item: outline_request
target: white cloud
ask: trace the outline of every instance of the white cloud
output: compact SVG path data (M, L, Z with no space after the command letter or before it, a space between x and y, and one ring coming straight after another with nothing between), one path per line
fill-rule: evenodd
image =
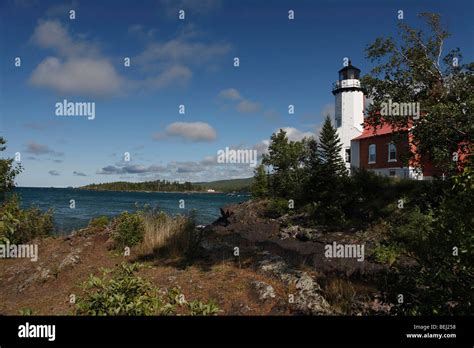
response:
M157 42L158 41L149 42L143 51L131 59L132 63L137 65L142 73L147 73L148 77L140 81L136 81L132 83L134 87L159 88L171 85L185 85L192 79L193 73L190 68L194 66L203 67L209 70L216 65L216 60L225 55L231 50L231 44L220 42L215 43L199 41L195 39L202 34L192 25L186 25L177 32L175 38L168 40ZM140 26L134 26L131 30L139 33L144 32L144 28Z
M40 20L37 25L31 39L33 43L42 48L49 48L55 50L60 56L75 57L93 56L98 54L98 48L95 44L79 39L75 40L70 36L66 27L61 24L58 20Z
M139 24L136 24L129 27L128 30L129 33L142 40L148 40L153 39L155 35L158 31L158 29L154 28L148 29L147 31L143 25Z
M223 100L229 100L233 102L238 102L235 106L236 110L241 113L253 113L257 112L261 110L261 104L257 102L252 101L246 98L244 98L238 90L234 88L229 88L223 90L219 92L218 97Z
M153 165L149 166L137 165L129 165L121 167L117 167L112 165L110 165L103 168L96 173L101 174L107 175L128 174L140 174L157 173L166 171L165 167Z
M230 44L224 43L215 43L193 42L180 38L164 42L156 42L150 43L142 53L133 58L134 61L148 69L156 66L172 64L200 64L211 61L215 58L227 54L231 48Z
M186 181L197 182L237 178L245 178L253 176L253 168L247 165L237 164L217 163L217 156L209 156L200 161L174 161L170 162L164 166L149 166L137 165L121 167L110 165L103 168L97 171L98 174L107 175L129 175L125 178L129 180L139 177L143 180L151 180L164 179L174 181Z
M249 100L241 100L237 105L237 110L242 113L253 113L258 112L261 108L261 104L256 102L253 102Z
M241 100L242 98L239 92L239 91L234 88L230 88L221 91L218 96L219 98L231 100Z
M217 134L214 128L208 124L203 122L176 122L169 125L166 129L165 133L157 133L153 135L154 140L159 140L170 137L178 137L182 138L186 140L197 142L204 141L211 141L217 139Z
M87 176L85 173L77 171L73 171L73 175L76 176L83 176L83 177Z
M257 150L257 158L260 160L262 157L262 155L267 154L270 141L267 139L265 140L263 140L253 146L253 149Z
M50 88L61 94L77 93L98 96L106 96L119 94L124 83L108 60L104 59L78 58L73 58L63 61L54 57L48 57L39 64L32 74L29 81L31 85Z
M61 94L80 94L96 96L107 96L119 94L125 84L109 60L99 54L98 46L88 41L73 38L68 32L67 28L57 20L39 21L32 36L31 41L39 47L55 51L60 58L51 56L44 59L34 70L28 82L33 86L49 88Z
M141 85L148 88L161 88L166 87L172 85L183 85L187 84L192 77L192 73L190 69L184 66L177 66L179 65L167 68L157 75L138 82L137 85L139 86Z
M289 141L299 141L306 137L315 137L315 134L311 132L304 132L293 127L284 127L279 129L275 132L277 132L281 129L285 131Z
M51 149L46 145L37 143L33 141L29 141L27 145L25 152L34 154L35 155L44 155L48 154L53 156L57 156L59 157L63 155L63 153L59 152L57 152Z

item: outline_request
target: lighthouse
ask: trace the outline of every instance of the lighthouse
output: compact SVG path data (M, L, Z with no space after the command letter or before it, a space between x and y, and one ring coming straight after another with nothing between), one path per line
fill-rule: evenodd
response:
M335 97L335 125L340 140L342 144L341 155L344 161L348 170L351 166L351 157L359 154L351 154L351 140L361 135L363 131L364 111L364 93L360 81L360 70L351 64L350 59L347 66L339 70L339 79L334 83L332 92Z

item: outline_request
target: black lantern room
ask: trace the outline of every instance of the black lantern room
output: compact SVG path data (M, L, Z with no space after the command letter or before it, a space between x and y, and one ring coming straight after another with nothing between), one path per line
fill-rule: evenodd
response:
M339 80L355 79L359 79L361 70L351 64L351 63L350 59L349 62L348 66L344 67L343 69L339 70Z

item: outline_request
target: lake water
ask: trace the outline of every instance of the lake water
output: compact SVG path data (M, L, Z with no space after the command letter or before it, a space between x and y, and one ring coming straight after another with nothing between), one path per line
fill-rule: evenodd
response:
M241 202L251 199L249 195L230 195L215 193L211 194L205 193L124 192L112 191L91 191L76 189L50 188L29 188L22 187L13 189L21 198L22 207L26 208L33 205L38 207L42 210L53 209L55 225L58 234L65 234L75 229L85 227L91 218L102 215L113 217L124 211L132 212L137 210L137 205L142 208L146 203L152 207L157 207L169 214L186 214L195 209L198 224L209 224L220 216L219 208L229 204ZM179 209L179 202L183 198L185 203L185 209ZM75 209L70 209L70 199L75 200Z

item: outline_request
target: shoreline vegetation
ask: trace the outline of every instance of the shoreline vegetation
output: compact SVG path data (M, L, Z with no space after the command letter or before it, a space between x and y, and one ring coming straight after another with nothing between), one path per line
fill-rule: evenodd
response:
M109 191L132 192L152 192L175 193L249 193L254 178L245 178L243 179L236 179L222 180L210 182L199 182L195 183L187 182L182 183L175 181L158 180L154 181L136 182L127 182L123 181L107 183L95 184L94 183L76 188L77 189L96 191Z

